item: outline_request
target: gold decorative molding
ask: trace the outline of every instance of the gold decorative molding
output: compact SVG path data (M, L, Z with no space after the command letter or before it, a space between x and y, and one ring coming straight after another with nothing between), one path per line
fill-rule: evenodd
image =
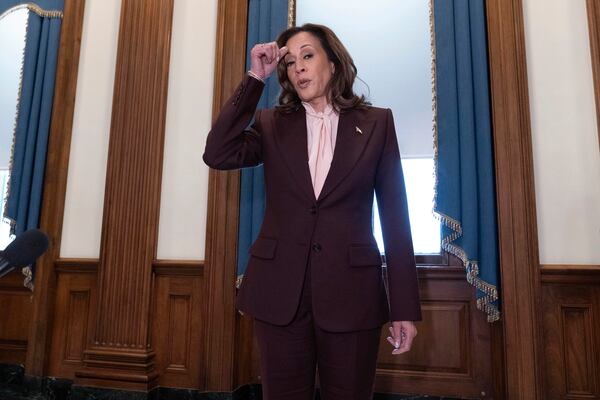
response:
M34 3L22 3L24 4L19 4L7 10L0 15L0 20L9 14L18 10L27 9L41 17L46 18L63 18L64 16L63 11L57 10L46 10Z
M288 19L287 17L288 24L288 28L290 27L294 27L296 24L296 0L288 0Z

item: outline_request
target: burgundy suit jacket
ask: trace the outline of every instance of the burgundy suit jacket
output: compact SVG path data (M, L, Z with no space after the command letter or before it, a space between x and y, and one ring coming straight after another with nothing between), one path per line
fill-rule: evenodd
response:
M391 320L421 320L416 270L400 156L391 111L374 107L341 112L332 164L319 198L315 198L308 163L306 116L303 107L287 114L271 109L255 111L265 84L247 75L223 108L208 136L203 160L212 168L222 170L254 166L264 164L266 203L264 220L258 238L250 248L250 257L237 300L237 307L245 313L272 324L285 325L292 321L299 303L306 268L310 262L313 312L316 323L323 329L334 332L342 332L375 328ZM372 231L374 191L377 197L386 251L388 297L382 272L382 260ZM254 115L256 121L248 128Z

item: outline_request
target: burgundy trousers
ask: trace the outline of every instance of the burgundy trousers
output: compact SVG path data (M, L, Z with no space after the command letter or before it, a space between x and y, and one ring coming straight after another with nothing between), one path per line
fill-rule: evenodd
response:
M315 322L313 318L310 285L310 262L307 269L301 300L294 320L287 326L277 326L255 319L254 328L260 352L260 364L263 400L314 400L315 376L318 368L321 400L372 400L373 387L381 328L355 332L335 333L324 331Z

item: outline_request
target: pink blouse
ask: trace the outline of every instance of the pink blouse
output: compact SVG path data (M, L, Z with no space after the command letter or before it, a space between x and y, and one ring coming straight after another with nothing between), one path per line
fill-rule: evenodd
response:
M309 103L301 102L306 111L307 131L308 157L308 161L315 197L318 198L330 168L335 147L339 118L339 114L335 111L331 105L327 105L323 112L316 112Z

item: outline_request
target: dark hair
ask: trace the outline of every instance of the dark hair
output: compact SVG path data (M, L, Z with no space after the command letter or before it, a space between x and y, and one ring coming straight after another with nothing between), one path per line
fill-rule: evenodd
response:
M357 69L349 53L333 31L326 26L308 23L298 27L291 27L281 33L277 39L277 44L280 48L286 45L290 38L301 32L307 32L313 35L318 39L328 58L335 66L334 72L328 86L330 96L329 100L334 108L339 112L353 108L365 108L370 105L364 95L358 96L353 92L353 85L357 75ZM287 75L287 68L285 62L280 62L277 67L278 78L282 89L279 98L278 110L285 112L290 112L297 109L301 106L301 101Z

